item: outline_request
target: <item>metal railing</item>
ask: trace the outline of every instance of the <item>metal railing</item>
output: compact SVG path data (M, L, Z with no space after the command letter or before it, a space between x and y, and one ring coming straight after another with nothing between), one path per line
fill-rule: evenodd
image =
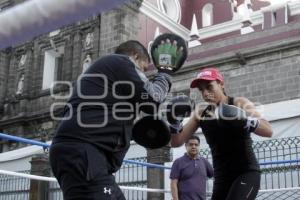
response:
M253 143L253 148L259 163L262 165L260 167L262 172L261 177L261 184L260 189L264 190L267 189L288 188L293 187L300 187L300 162L295 162L300 160L300 137L291 137L287 138L273 139L269 140L256 142ZM293 191L287 191L277 192L273 194L263 193L265 194L259 194L257 199L277 199L280 197L285 200L292 199L300 199L300 190ZM210 149L204 149L200 151L201 155L205 157L211 162L211 156ZM208 190L212 191L212 180L207 185ZM276 163L276 161L293 161L289 163ZM268 162L272 162L276 164L265 164Z
M21 177L12 176L1 174L0 175L0 200L28 200L29 198L30 183L30 179ZM30 171L22 171L22 173L30 174Z
M144 188L147 187L147 167L145 166L135 164L127 163L123 163L121 169L117 172L115 176L117 181L119 185L130 186L136 187L140 187ZM140 191L126 190L124 192L126 199L135 200L140 200L147 199L147 192ZM140 158L130 159L132 160L142 162L147 162L147 158L146 157L142 157Z

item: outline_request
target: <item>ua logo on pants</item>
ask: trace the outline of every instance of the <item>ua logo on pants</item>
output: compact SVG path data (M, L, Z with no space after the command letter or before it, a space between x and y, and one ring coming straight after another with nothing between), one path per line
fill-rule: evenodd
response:
M111 195L111 189L109 188L108 190L105 186L104 188L104 194L105 194L109 193L107 194Z

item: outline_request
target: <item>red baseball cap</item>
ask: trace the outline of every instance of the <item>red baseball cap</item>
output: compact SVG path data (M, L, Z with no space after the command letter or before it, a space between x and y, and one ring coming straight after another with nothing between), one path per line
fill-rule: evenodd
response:
M218 69L214 68L205 68L200 71L197 76L196 79L193 80L190 85L190 88L194 88L198 87L200 81L203 80L211 80L209 81L217 80L221 81L223 84L224 80L224 79L222 75L219 71Z

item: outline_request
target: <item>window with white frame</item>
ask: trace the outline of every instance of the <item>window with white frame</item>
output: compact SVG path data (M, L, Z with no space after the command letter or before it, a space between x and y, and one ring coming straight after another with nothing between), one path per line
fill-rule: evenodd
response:
M213 5L209 3L205 5L202 9L202 27L210 26L213 25Z
M44 60L43 78L42 87L43 90L51 88L53 85L54 81L60 80L61 76L62 64L63 53L63 48L58 48L55 50L49 50L45 51Z
M180 4L178 0L156 0L159 2L157 2L159 9L160 10L165 14L171 19L176 22L179 23L181 19L181 8Z

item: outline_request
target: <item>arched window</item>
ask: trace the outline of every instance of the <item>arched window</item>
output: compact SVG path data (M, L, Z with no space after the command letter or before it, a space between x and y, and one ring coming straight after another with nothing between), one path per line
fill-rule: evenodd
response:
M202 10L202 26L204 27L213 25L213 5L209 3L205 5Z
M157 0L158 6L160 11L161 11L165 14L171 19L176 22L179 23L181 19L181 8L180 4L178 0Z

